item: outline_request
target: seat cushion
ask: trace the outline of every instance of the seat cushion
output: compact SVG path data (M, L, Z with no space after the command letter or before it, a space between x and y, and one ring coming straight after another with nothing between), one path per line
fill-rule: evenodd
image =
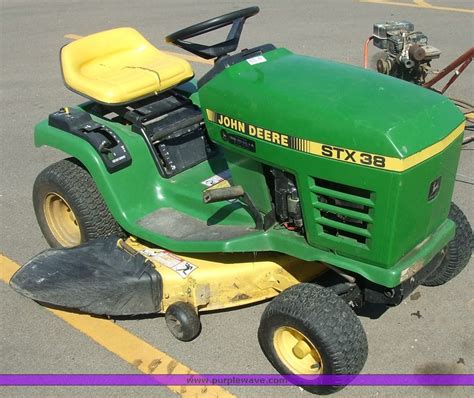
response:
M181 83L193 77L193 72L189 63L185 60L158 50L152 45L138 32L131 28L119 28L90 35L70 43L61 49L61 64L63 76L66 85L72 90L95 101L108 104L122 104L164 91Z

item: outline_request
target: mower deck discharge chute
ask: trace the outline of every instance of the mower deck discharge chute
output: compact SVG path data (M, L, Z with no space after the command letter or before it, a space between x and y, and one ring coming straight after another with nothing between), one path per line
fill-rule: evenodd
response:
M142 35L130 28L121 28L86 36L61 49L62 72L66 86L90 100L78 106L61 108L35 127L35 145L55 147L71 156L48 167L37 177L33 191L34 208L42 231L51 248L24 265L10 281L16 291L39 302L110 316L163 313L172 335L185 342L196 337L200 330L199 312L235 307L277 297L269 303L261 319L258 338L265 355L280 373L310 377L322 374L359 374L368 354L366 335L353 309L368 303L397 305L420 284L433 286L446 283L464 269L471 255L472 230L462 211L451 202L464 128L464 116L449 99L427 89L360 68L304 56L267 44L235 53L245 20L259 12L255 6L204 21L169 35L165 40L206 59L214 59L214 65L197 83L187 61L154 48ZM200 35L230 25L226 39L212 46L188 41ZM342 386L303 386L311 392L328 394Z
M85 312L102 315L107 314L113 316L155 313L160 311L163 288L161 276L144 257L131 255L117 246L117 238L111 236L105 240L95 240L74 248L65 248L46 250L24 265L12 278L10 284L14 289L25 296L47 304L64 306Z

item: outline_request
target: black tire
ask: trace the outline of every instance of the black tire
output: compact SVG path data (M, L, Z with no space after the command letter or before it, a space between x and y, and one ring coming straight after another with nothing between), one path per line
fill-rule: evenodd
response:
M192 340L198 336L201 329L201 325L197 311L191 304L184 302L177 302L170 305L165 312L165 320L168 328L174 337L181 341L188 341Z
M465 268L469 261L472 254L473 238L472 229L466 217L459 207L455 204L451 203L448 218L456 223L456 228L455 237L448 243L446 255L439 267L422 282L423 286L438 286L446 283L455 277Z
M349 306L336 294L330 289L319 286L315 284L302 283L285 290L268 305L263 314L258 332L259 343L265 355L279 373L284 374L298 374L285 363L285 359L281 358L276 347L279 331L289 328L301 333L318 351L322 363L319 374L359 374L366 361L368 353L368 347L366 335L358 318ZM340 385L301 385L301 387L312 393L324 395L330 394L345 387Z
M33 191L33 203L38 223L46 240L51 247L69 247L84 243L88 241L113 235L124 237L125 233L115 220L108 209L92 178L85 168L75 159L68 158L53 164L42 171L35 180ZM65 239L58 230L54 228L48 220L46 204L51 196L56 197L63 200L73 213L75 223L79 229L78 239Z

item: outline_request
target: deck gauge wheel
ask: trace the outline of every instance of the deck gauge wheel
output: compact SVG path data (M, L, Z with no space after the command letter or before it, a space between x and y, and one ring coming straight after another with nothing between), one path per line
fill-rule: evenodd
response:
M170 305L165 312L165 320L168 328L174 337L181 341L188 341L192 340L198 336L201 330L201 323L196 309L191 304L184 302L177 302Z

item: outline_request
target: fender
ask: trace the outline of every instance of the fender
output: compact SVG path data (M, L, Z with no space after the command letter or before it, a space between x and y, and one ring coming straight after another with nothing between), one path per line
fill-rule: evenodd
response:
M44 120L35 126L34 141L36 147L47 146L57 149L79 160L91 175L97 187L110 211L119 224L128 232L133 233L136 228L135 221L142 216L158 208L164 199L157 194L160 190L160 182L161 178L156 171L156 166L142 138L137 135L115 124L99 119L98 122L112 129L120 138L127 148L132 158L132 165L113 173L109 173L98 153L94 150L88 142L74 135L48 125L48 121Z
M72 134L50 126L47 119L42 121L35 126L34 135L34 143L36 147L47 146L57 149L79 160L91 175L109 210L121 227L131 234L140 235L140 231L137 227L136 221L160 207L166 206L167 200L163 187L163 179L156 170L156 166L146 144L140 136L132 132L125 126L91 115L92 119L114 131L125 145L132 158L132 165L113 173L109 173L102 160L96 151L92 149L89 143ZM195 79L181 85L176 89L184 95L188 96L195 105L199 106L200 102ZM77 107L82 110L91 102L86 102Z

